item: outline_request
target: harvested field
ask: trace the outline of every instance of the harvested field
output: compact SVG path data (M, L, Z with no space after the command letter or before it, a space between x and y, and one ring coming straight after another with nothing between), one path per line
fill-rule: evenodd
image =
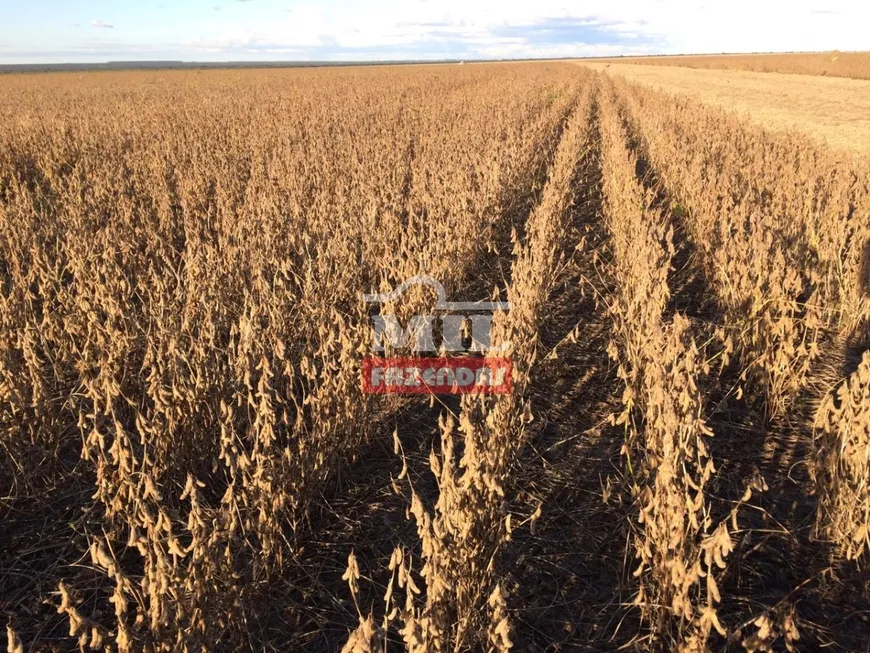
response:
M701 69L731 70L753 72L777 73L839 77L870 80L870 52L846 52L832 51L828 52L774 54L681 55L669 56L629 57L598 60L604 63L616 63L681 67Z
M0 597L10 650L216 651L860 651L870 639L870 168L799 135L772 132L699 102L569 62L392 68L19 75L0 79ZM509 392L438 394L366 391L371 358L423 361L429 352L451 363L498 359L511 365ZM391 389L435 384L392 373Z

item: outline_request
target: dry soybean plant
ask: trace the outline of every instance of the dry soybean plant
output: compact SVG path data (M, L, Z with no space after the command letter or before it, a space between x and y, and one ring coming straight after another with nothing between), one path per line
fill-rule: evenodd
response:
M688 232L702 253L707 272L728 315L732 336L742 354L746 374L762 392L770 416L782 416L800 390L805 388L820 354L820 343L833 333L853 331L868 308L857 284L860 255L867 232L861 220L852 216L855 206L864 201L868 189L857 172L841 166L833 156L817 152L798 137L773 137L717 111L680 99L619 82L618 86L651 161L686 216Z
M636 177L637 159L627 146L627 135L618 115L611 89L605 86L601 95L602 160L605 220L614 250L614 275L619 289L612 306L618 339L609 346L625 382L624 411L615 422L626 426L625 448L638 510L638 528L634 538L639 588L636 600L655 638L671 641L677 650L704 651L713 628L721 635L727 634L716 613L721 597L715 581L734 545L728 528L736 529L736 510L731 522L713 523L705 488L715 470L707 441L713 433L704 421L706 402L701 382L711 369L694 340L692 320L678 313L667 321L663 315L669 299L668 275L674 254L673 228Z
M491 354L512 358L513 393L492 398L464 395L458 419L450 415L440 419L441 437L440 455L432 450L429 465L438 482L438 499L431 511L419 494L411 487L411 511L423 549L419 574L425 585L425 604L416 605L411 590L401 617L403 639L409 650L438 651L479 646L489 650L506 650L512 647L511 628L507 612L505 588L498 580L498 555L500 547L511 537L511 515L505 510L510 470L524 446L527 425L533 417L526 391L537 356L537 328L561 259L563 230L569 217L578 170L589 149L592 87L587 80L563 131L540 200L528 218L524 241L514 232L514 256L507 293L511 312L495 315ZM359 629L352 634L347 646L357 646L367 632L370 642L377 636L362 617ZM396 558L405 559L402 551L395 552L389 570L399 576L401 585L411 583L409 570L396 566ZM457 441L461 443L461 456L457 451Z
M372 338L361 292L423 271L440 276L447 286L462 282L490 242L495 223L522 188L532 183L546 141L575 82L570 67L470 68L445 81L435 70L418 73L355 70L188 74L112 74L90 77L81 87L65 76L47 76L34 82L47 96L38 109L30 100L30 84L10 79L0 109L4 122L0 160L2 287L0 295L0 416L4 479L27 485L35 475L52 476L39 462L77 445L92 477L102 528L87 528L93 567L102 571L114 614L88 615L69 598L64 609L82 646L111 640L121 650L191 650L223 636L243 641L247 612L256 608L256 590L279 572L316 498L372 434L372 400L359 394L360 361ZM76 596L75 579L69 579L62 596Z
M815 435L805 491L818 490L817 536L795 520L783 524L790 543L844 572L866 559L870 535L867 450L870 373L870 175L862 164L847 162L794 136L773 135L694 102L597 76L573 64L540 62L527 64L20 75L0 77L0 544L0 608L7 617L7 650L193 651L279 649L367 651L527 650L537 646L701 651L716 648L723 635L751 650L829 644L798 625L804 604L854 622L865 610L826 580L785 588L758 572L766 549L748 545L755 526L738 529L737 512L764 483L730 459L729 446L785 426ZM436 424L435 398L370 396L361 390L361 362L372 350L372 310L361 295L389 291L418 274L435 277L450 295L509 299L512 310L494 315L490 355L513 359L513 394L445 399ZM581 243L570 242L580 219L609 253L589 252L589 273L598 273L595 325L613 329L610 345L566 325L585 375L603 382L592 392L567 390L559 408L533 401L550 375L578 367L540 366L541 339L575 294L564 282ZM690 250L702 278L698 301L716 308L716 324L681 308L687 290L674 283L677 261ZM572 470L615 469L624 480L618 509L583 484L565 485ZM569 552L551 524L526 532L512 506L540 497L545 515L571 515ZM402 320L431 308L432 298L422 290L380 308ZM744 432L721 417L735 387L747 395L733 403L759 420ZM603 544L586 537L587 516L607 514L616 526ZM567 433L564 408L585 412L592 430ZM618 598L624 572L633 573L634 606ZM402 472L369 468L380 450ZM381 598L370 600L379 578L386 582ZM588 387L560 377L559 388Z
M857 370L825 398L817 413L817 427L819 431L817 456L815 472L821 492L821 504L819 515L821 529L848 559L855 559L870 550L870 465L867 460L870 449L870 352L866 352Z

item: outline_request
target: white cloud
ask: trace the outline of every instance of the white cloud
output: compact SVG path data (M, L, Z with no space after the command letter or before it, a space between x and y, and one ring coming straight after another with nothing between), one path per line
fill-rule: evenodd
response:
M870 22L870 4L864 0L729 0L725 3L714 0L613 0L580 4L563 0L300 0L295 3L240 0L244 5L219 0L204 5L201 15L166 21L124 29L131 57L144 42L165 53L168 59L398 59L564 57L630 54L870 49L866 27ZM84 46L81 37L67 42L17 43L13 49L34 58ZM94 19L92 27L112 29L111 23ZM124 39L119 39L119 58Z
M364 5L305 2L261 25L247 24L242 28L232 28L206 38L214 48L222 42L234 48L241 40L252 45L269 44L281 48L315 48L328 44L338 50L388 50L406 47L443 56L443 47L461 48L463 56L533 56L575 56L579 52L590 54L767 51L851 49L870 48L865 26L870 23L870 4L851 0L823 4L818 0L763 2L756 0L730 0L726 3L707 0L707 4L680 0L612 0L606 4L568 5L567 0L479 0L473 3L466 0L382 0Z
M664 49L668 52L732 52L849 49L866 49L870 44L866 29L870 16L870 4L850 0L823 4L817 0L794 0L787 2L762 2L758 0L731 0L724 2L691 3L674 0L641 3L629 0L615 2L606 6L600 14L604 18L643 21L644 29L666 35L669 45Z

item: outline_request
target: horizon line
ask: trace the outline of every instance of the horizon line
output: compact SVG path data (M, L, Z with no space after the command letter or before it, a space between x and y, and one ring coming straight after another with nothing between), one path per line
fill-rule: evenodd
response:
M459 57L436 59L369 59L329 60L325 59L297 60L237 60L207 61L179 59L124 59L99 62L71 62L0 63L0 72L30 71L43 70L48 72L83 71L107 69L120 70L127 68L161 69L184 68L267 68L368 66L387 65L421 65L454 64L468 62L479 63L534 62L559 61L577 61L603 59L630 59L727 56L809 54L823 54L833 52L856 54L870 52L863 50L828 50L806 51L767 51L700 53L634 54L551 57L507 57L501 58Z

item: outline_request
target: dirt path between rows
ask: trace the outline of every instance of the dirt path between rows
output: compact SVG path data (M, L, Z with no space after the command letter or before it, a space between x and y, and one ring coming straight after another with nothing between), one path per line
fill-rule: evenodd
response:
M579 62L584 66L611 74L618 74L629 80L672 93L691 95L708 104L718 106L772 130L781 131L797 130L833 148L870 161L870 81L816 76L722 70L705 70L659 66Z

